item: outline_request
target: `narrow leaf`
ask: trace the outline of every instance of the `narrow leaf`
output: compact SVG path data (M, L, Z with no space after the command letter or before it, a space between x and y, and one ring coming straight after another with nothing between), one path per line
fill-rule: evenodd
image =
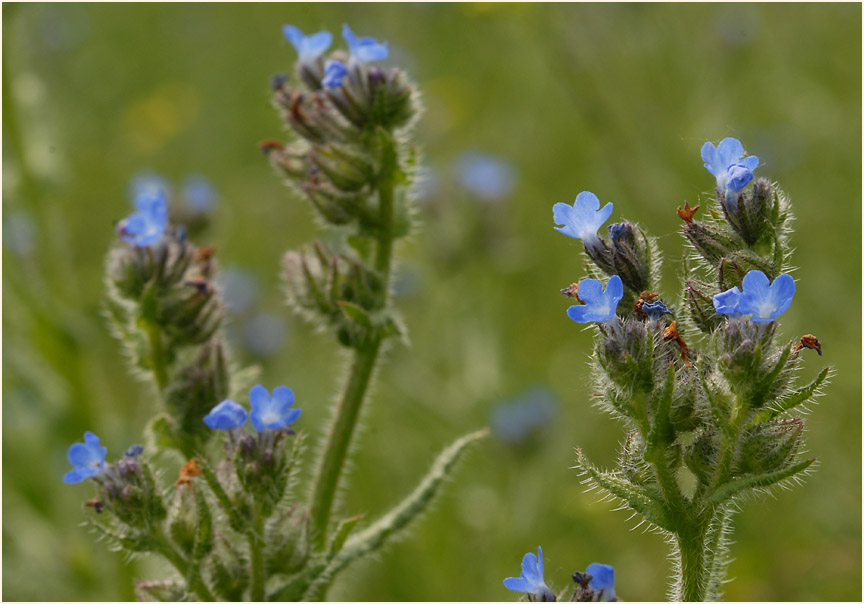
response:
M745 489L764 487L770 486L793 476L805 470L817 460L813 458L798 463L785 469L770 473L744 476L720 485L717 489L706 498L706 503L721 503L730 499Z
M798 405L805 402L815 395L819 387L829 375L830 371L830 367L825 367L813 381L808 385L797 390L789 396L778 401L774 407L764 410L754 419L753 424L769 420L783 413L792 409Z
M647 439L647 448L646 457L653 457L666 445L672 442L675 436L669 417L669 412L674 391L675 379L675 373L674 364L670 363L663 390L655 404L654 421Z
M230 526L235 530L239 532L244 532L248 526L248 520L237 510L224 490L215 473L207 461L203 456L198 456L196 460L208 485L228 518Z
M634 484L618 476L598 470L590 464L579 449L577 449L577 466L584 469L595 483L616 497L626 502L632 509L640 514L648 521L670 532L674 532L674 525L670 514L663 501L653 495L645 488Z
M337 303L344 314L349 320L361 326L368 328L372 328L372 320L366 310L354 303L346 301L338 301Z
M356 516L342 520L338 526L336 531L329 545L327 558L332 559L342 548L346 540L352 531L365 516L361 514Z

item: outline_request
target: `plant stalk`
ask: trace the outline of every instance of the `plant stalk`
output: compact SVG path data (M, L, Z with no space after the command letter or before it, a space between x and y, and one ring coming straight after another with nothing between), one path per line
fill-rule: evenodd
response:
M255 505L253 512L253 523L251 528L247 534L248 536L250 551L250 601L254 601L261 602L265 600L266 571L264 562L263 549L264 516L259 505Z

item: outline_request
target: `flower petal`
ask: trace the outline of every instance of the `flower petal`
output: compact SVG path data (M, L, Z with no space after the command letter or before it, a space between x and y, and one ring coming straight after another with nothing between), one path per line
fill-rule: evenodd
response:
M759 158L756 156L750 156L742 158L737 162L746 168L751 171L755 170L758 166L759 162Z
M600 200L594 193L587 191L583 191L578 194L573 205L578 215L586 215L599 209L600 205Z
M67 459L73 466L80 467L87 467L96 462L100 461L99 455L99 451L88 445L83 443L74 443L69 448L67 454Z
M616 306L623 296L623 283L621 279L618 275L613 275L608 282L604 293L607 299L614 300L614 306Z
M612 601L617 599L614 590L614 568L609 565L597 563L592 563L587 567L586 572L592 576L589 586L595 591L602 591L602 601Z
M738 313L738 304L741 293L739 287L734 287L714 296L713 303L715 310L718 314L734 314Z
M529 593L534 593L534 587L532 583L529 583L524 577L519 577L517 578L508 578L504 579L503 583L506 588L516 592Z
M737 163L744 153L743 146L739 140L731 137L727 137L721 141L717 148L717 153L724 167Z
M765 297L768 295L770 284L768 277L761 271L755 269L748 272L742 280L742 291L747 294L752 294L761 297Z
M283 34L288 41L293 45L298 52L300 52L304 37L301 30L295 26L291 25L283 25Z
M601 282L592 278L585 278L578 283L578 297L590 306L594 304L603 302L603 287Z
M787 274L780 274L774 281L770 288L770 296L775 307L774 316L776 317L784 313L790 306L796 290L794 278Z
M522 572L522 576L530 582L535 584L543 581L543 577L539 574L537 564L537 558L534 553L528 552L523 558L521 566Z
M69 471L63 476L63 482L67 484L73 484L78 483L98 473L98 470L94 470L89 468L76 468Z
M280 408L292 406L295 400L295 396L291 388L284 386L278 386L274 388L272 398L276 405Z
M271 398L267 389L262 385L259 384L254 386L250 391L249 398L251 407L253 411L269 406L271 403Z
M326 31L322 31L305 37L303 48L303 54L306 59L310 60L318 57L328 49L332 42L332 34Z

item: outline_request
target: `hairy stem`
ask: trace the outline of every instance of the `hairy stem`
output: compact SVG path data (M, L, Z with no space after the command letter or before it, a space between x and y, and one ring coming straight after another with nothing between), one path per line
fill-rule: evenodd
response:
M252 526L247 534L249 542L250 554L250 601L256 601L260 602L265 600L266 569L265 568L263 552L264 538L264 515L259 505L255 504L253 512L253 521Z
M164 352L162 344L161 330L157 325L151 324L147 324L146 331L150 353L150 363L156 385L159 391L160 396L164 396L164 391L168 384L168 375Z
M701 602L705 600L706 588L708 584L708 567L706 563L705 538L705 530L710 522L701 521L694 526L687 527L676 535L681 558L680 565L681 576L678 583L680 587L680 596L683 601Z
M184 578L187 582L188 588L198 596L199 600L204 601L216 601L216 599L205 583L203 578L200 573L197 565L189 562L176 549L162 532L154 536L158 547L158 552L170 562Z

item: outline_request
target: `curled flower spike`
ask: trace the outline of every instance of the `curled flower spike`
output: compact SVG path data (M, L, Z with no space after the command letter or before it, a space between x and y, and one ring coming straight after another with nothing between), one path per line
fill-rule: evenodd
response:
M167 200L163 191L152 189L139 194L135 201L136 211L118 224L117 230L121 237L127 242L140 247L148 246L156 243L163 237L167 224Z
M226 399L214 407L203 419L204 423L212 429L225 430L231 430L243 426L247 420L247 412L243 407L230 399Z
M67 455L68 461L75 467L63 476L64 483L69 484L79 483L87 478L98 475L103 470L107 452L107 447L100 447L100 438L90 431L84 433L84 443L74 443L69 447Z
M343 79L347 73L347 68L344 63L336 60L328 60L325 64L325 73L322 79L322 85L330 89L341 87Z
M789 274L781 274L771 283L766 275L760 270L750 270L744 278L741 291L736 286L714 297L714 306L719 314L738 315L751 315L750 320L757 323L774 321L788 309L795 294L795 281Z
M582 191L576 198L572 206L565 203L556 203L553 207L553 215L555 223L563 225L554 229L568 236L582 240L587 245L591 242L597 241L597 231L609 217L613 210L613 205L610 201L600 210L600 202L596 195L587 191Z
M759 161L757 156L743 157L744 153L743 147L739 140L732 138L724 138L716 148L711 142L706 142L701 149L701 155L707 169L717 180L717 187L729 193L739 191L754 178L752 171L756 169Z
M300 29L292 25L283 25L283 33L286 39L290 41L299 54L299 60L303 63L308 63L314 61L329 48L332 42L332 35L326 31L322 31L314 34L304 35Z
M528 594L534 597L534 601L547 602L556 600L555 596L544 582L544 574L542 548L538 547L538 557L529 552L523 558L521 567L522 571L520 577L516 578L513 577L504 579L503 583L506 588L514 591Z
M615 317L617 306L623 295L623 282L619 276L613 275L609 280L604 291L601 282L595 279L587 278L579 282L577 291L580 299L584 301L584 305L575 305L568 308L567 315L576 322L581 323L597 322L601 323L609 321Z
M362 63L385 59L388 55L388 48L386 42L381 43L371 37L365 37L359 38L355 35L347 24L343 24L343 36L349 47L350 57L350 61Z
M252 409L250 416L253 426L259 433L267 429L275 430L292 424L302 413L302 409L292 409L291 407L294 403L294 392L286 386L278 386L274 388L272 399L266 388L261 385L255 385L250 392L250 402Z
M600 596L596 601L602 601L607 602L618 601L614 588L614 568L609 565L597 563L592 563L586 568L586 572L592 576L589 586L595 592L595 596Z

